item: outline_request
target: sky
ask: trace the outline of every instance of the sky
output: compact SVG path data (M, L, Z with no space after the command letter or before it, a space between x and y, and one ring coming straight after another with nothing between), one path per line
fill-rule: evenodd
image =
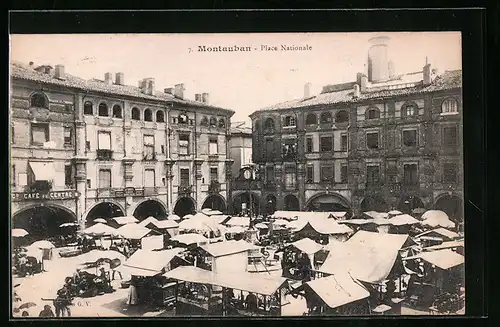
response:
M457 32L400 32L396 33L280 33L252 34L119 34L11 35L11 59L28 64L31 60L36 65L49 64L53 66L63 64L67 73L87 79L94 78L103 79L106 72L124 72L125 84L136 85L143 78L154 77L156 87L161 90L179 83L185 83L185 97L193 100L196 93L210 93L210 104L235 111L232 121L249 121L248 115L257 110L273 104L303 97L304 83L311 83L311 95L318 94L324 85L355 81L357 72L363 72L366 62L370 37L385 35L390 37L388 56L395 64L396 74L421 71L427 57L430 64L440 72L447 70L461 69L461 34ZM253 49L249 52L198 52L198 46L248 46ZM274 46L288 45L295 46L310 46L310 51L261 51L261 45Z

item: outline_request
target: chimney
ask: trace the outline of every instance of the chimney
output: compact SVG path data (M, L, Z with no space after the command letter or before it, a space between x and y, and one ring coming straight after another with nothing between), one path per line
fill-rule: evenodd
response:
M393 61L389 61L388 64L388 74L389 78L393 78L395 75L395 68L394 63Z
M164 93L173 95L174 93L174 89L172 88L165 88L164 91Z
M154 78L150 78L147 83L147 88L149 96L150 95L154 95L155 93L155 80Z
M311 83L310 84L309 82L304 85L304 98L308 98L310 97L310 93Z
M29 67L32 68L34 67L34 62L32 61L29 62Z
M355 98L359 98L360 94L360 88L358 84L354 84L353 91L353 97Z
M423 68L423 85L425 86L430 85L432 81L431 76L431 66L428 62L428 58L426 56L426 63L424 67Z
M118 72L120 73L116 73L115 78L115 84L118 85L124 85L124 73L122 72Z
M202 102L206 104L210 103L209 102L209 93L202 93Z
M361 93L366 92L368 80L368 78L367 76L363 74L361 77L360 86L360 91Z
M363 73L357 73L356 78L356 84L361 85L361 79L363 75Z
M111 72L107 72L106 74L105 72L105 83L108 84L112 84L113 80L113 74Z
M200 102L202 102L202 94L195 94L195 101Z
M178 98L183 99L184 97L184 89L185 91L184 84L182 83L180 84L178 84L174 85L174 96Z
M64 80L65 78L65 69L64 65L56 65L55 68L55 77L61 80Z
M375 82L388 79L389 75L388 54L388 43L391 38L384 36L371 38L368 42L372 44L368 52L368 80L371 82Z

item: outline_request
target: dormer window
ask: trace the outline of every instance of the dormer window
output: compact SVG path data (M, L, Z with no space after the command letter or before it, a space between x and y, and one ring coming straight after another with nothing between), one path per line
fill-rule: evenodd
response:
M286 116L284 120L284 126L287 127L294 127L296 126L295 117L293 116Z
M376 108L372 108L368 110L367 109L366 117L368 120L375 119L379 119L380 117L380 111Z
M202 118L200 123L202 127L203 126L208 126L209 122L207 117L206 116L202 116L204 117Z
M217 125L217 119L215 117L211 117L210 120L210 126L212 127L216 127Z
M458 111L458 104L457 100L451 98L444 101L443 102L441 107L442 109L442 113L446 113L444 114L451 113L457 113Z
M105 103L101 103L98 108L98 115L102 117L107 117L109 116L109 112L108 107Z
M186 124L188 123L188 119L187 115L183 114L180 114L178 117L178 123L181 124Z
M320 123L331 123L332 121L332 116L330 112L323 112L320 117Z
M218 127L221 128L225 128L225 121L222 117L221 119L219 119Z
M122 118L122 110L121 106L117 105L114 105L113 108L113 118Z
M313 113L309 113L306 117L306 125L313 125L317 124L317 118L315 114Z
M140 112L138 108L137 107L133 107L135 108L132 108L131 115L132 120L140 120Z
M345 123L349 121L349 116L347 111L343 110L339 111L338 111L335 118L336 123Z
M146 109L144 112L144 121L148 121L149 122L153 121L152 117L152 113L151 109Z
M44 108L48 109L49 107L49 105L47 97L43 94L39 93L36 93L32 95L30 99L30 106L33 107L40 108Z

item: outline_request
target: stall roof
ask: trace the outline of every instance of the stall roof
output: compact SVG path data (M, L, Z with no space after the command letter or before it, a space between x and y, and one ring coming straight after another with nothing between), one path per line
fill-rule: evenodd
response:
M272 218L279 218L291 220L297 219L300 220L307 220L305 221L316 219L339 218L345 216L346 212L314 212L292 211L276 211L272 216Z
M138 225L143 226L141 227L145 227L151 223L154 224L158 221L156 218L152 217L149 217L144 220L138 223Z
M444 228L438 228L436 229L427 231L415 236L415 238L419 238L423 236L431 236L432 234L436 235L440 237L443 236L450 240L460 237L459 236L456 232L450 231Z
M193 266L180 266L164 274L165 277L194 283L205 284L209 284L218 286L228 288L265 295L272 295L283 285L288 281L284 277L264 276L248 273L238 273L237 275L225 273L216 273L198 268Z
M441 243L443 244L426 247L425 247L421 250L425 251L430 251L446 249L454 248L459 247L464 247L464 240L459 240L457 241L451 241L445 242Z
M123 225L131 223L137 223L139 220L133 216L124 216L120 217L115 217L112 219L118 223L118 224Z
M288 245L294 247L307 254L313 254L321 250L323 247L319 244L312 240L308 238L304 238L302 239L297 241L290 244Z
M117 230L114 228L109 226L102 223L98 223L96 224L91 226L83 230L82 233L87 234L99 234L110 235L115 234Z
M173 220L157 220L157 221L152 223L159 229L167 229L176 228L180 225L178 223Z
M315 293L331 308L335 308L357 301L364 299L370 296L369 291L360 283L355 280L347 273L341 273L313 280L308 282L296 289L297 291L307 286Z
M251 249L253 245L243 240L237 241L231 240L233 241L229 241L214 243L202 246L201 248L212 256L215 257L219 257L228 255L247 251Z
M210 219L215 221L219 224L223 224L224 223L232 217L228 215L213 215L209 217L211 218Z
M152 276L162 272L160 271L168 265L173 258L178 254L185 250L181 248L175 248L167 250L157 251L139 249L125 262L123 266L132 274L134 273L138 276Z
M218 223L217 225L217 221L210 219L207 215L205 219L190 218L182 221L178 224L179 229L186 230L211 231L215 231L220 229Z
M339 222L337 223L344 224L361 225L373 223L374 219L350 219L348 220L337 221Z
M422 220L421 224L425 226L438 227L451 228L455 227L455 223L449 219L448 215L444 212L440 210L427 210L421 217Z
M411 216L407 214L401 214L403 215L398 215L393 217L389 219L389 223L392 225L396 226L409 225L420 223L420 221Z
M334 243L330 248L330 252L324 263L319 270L323 272L332 274L349 272L355 278L359 280L371 283L379 283L386 279L393 267L399 254L399 250L414 243L408 235L388 234L359 231L344 243Z
M226 225L233 226L241 226L245 227L249 226L250 222L250 218L246 217L233 217L227 221L226 224Z
M299 231L303 229L308 225L312 228L317 232L321 234L329 235L336 234L346 234L354 232L352 229L345 225L339 224L336 220L332 219L316 219L314 220L310 220L304 223L302 227L298 226L296 227Z
M194 233L189 233L185 234L180 234L172 237L170 240L179 242L187 245L199 243L208 243L209 241L207 238L202 235Z
M148 228L139 225L134 223L131 223L124 225L116 230L116 234L117 234L127 239L140 239L146 236L150 233L154 232L154 231Z
M457 266L464 263L465 259L463 255L457 253L449 249L442 250L426 252L423 252L415 256L415 257L419 258L444 270Z

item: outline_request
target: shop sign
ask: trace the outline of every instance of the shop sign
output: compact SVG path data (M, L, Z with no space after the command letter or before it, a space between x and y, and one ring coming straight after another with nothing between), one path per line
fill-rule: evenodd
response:
M74 199L80 196L79 192L75 191L52 191L50 192L18 192L12 193L12 201L21 201L42 200L61 200Z

